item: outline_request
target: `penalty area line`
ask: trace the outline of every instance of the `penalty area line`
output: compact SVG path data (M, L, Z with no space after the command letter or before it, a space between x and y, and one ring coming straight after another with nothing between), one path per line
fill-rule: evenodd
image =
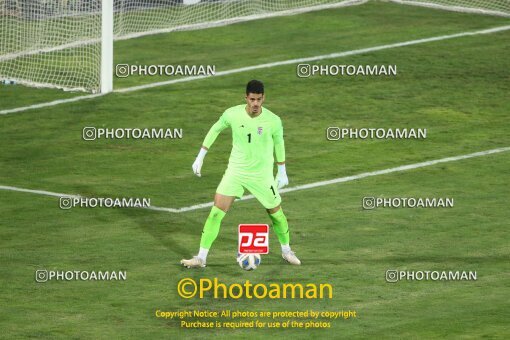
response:
M438 159L380 170L358 174L351 176L336 178L331 180L321 181L282 189L278 192L284 193L315 188L340 183L352 181L364 178L398 172L427 167L433 165L478 157L510 151L510 147L499 148L462 155ZM153 206L140 208L145 209L175 213L182 213L201 209L213 206L213 202L204 203L180 208L170 208ZM10 186L0 186L0 190L23 192L58 197L83 197L79 195L65 194L41 190L37 190L21 188ZM252 195L247 195L235 201L242 200L249 200L255 197Z
M113 91L113 93L125 93L157 87L215 77L228 75L255 70L294 64L304 63L355 55L388 49L414 45L425 43L476 35L497 33L503 31L510 30L510 25L507 25L474 31L468 31L454 34L444 35L407 41L403 42L382 45L359 49L315 56L274 62L249 66L233 69L217 72L212 76L196 76L186 77L164 81L118 89ZM92 94L90 95L80 96L27 106L11 109L0 110L0 114L6 114L26 111L28 110L53 106L103 96L106 94Z

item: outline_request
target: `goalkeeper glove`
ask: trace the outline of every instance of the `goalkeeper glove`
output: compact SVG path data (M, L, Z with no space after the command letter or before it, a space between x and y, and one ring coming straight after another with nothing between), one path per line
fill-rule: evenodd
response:
M289 182L286 172L286 169L285 164L278 164L278 170L277 175L275 181L276 179L278 189L282 188L290 183Z
M203 161L207 152L207 150L203 148L201 148L192 166L193 172L199 177L201 177L201 168L203 164Z

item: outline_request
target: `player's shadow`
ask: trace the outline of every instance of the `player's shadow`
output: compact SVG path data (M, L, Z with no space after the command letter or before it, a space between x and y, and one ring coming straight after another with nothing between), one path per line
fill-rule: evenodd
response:
M183 235L191 233L196 236L198 242L202 227L193 216L183 213L176 213L148 210L150 209L130 208L119 209L121 213L137 225L140 229L149 234L162 245L166 248L168 252L176 255L176 259L180 259L187 256L191 250L188 246L185 246L182 240ZM190 228L193 226L197 226L197 228ZM180 262L176 261L177 265Z
M155 211L147 209L127 208L119 209L120 213L128 218L137 225L140 229L149 234L155 239L159 241L171 255L171 263L166 263L165 266L171 266L175 268L180 268L183 272L190 271L179 263L182 258L190 258L198 252L200 238L204 223L209 213L210 208L206 208L195 211L178 213ZM215 274L213 275L227 274L231 272L231 265L236 265L235 258L236 252L234 248L232 252L232 261L225 261L213 259L208 261L207 268L199 269L194 269L197 274L203 273L208 275ZM183 242L184 237L192 241ZM215 251L219 252L221 249L215 247ZM221 238L221 229L220 234L218 238Z
M197 236L197 242L198 244L203 221L197 221L197 214L175 213L139 208L98 208L90 209L91 212L96 209L111 209L112 215L119 214L127 218L144 232L149 234L162 245L166 248L169 253L174 253L179 260L186 255L190 253L191 249L185 247L182 241L182 236L189 233ZM76 191L83 197L116 197L119 195L108 193L102 193L85 186L79 186ZM195 228L190 228L190 226L198 226ZM111 223L110 220L105 223ZM179 261L175 262L179 265ZM136 252L136 249L131 250Z
M141 230L149 235L166 249L167 254L171 254L171 262L164 265L179 267L184 271L188 270L180 265L180 260L195 255L198 250L202 228L211 208L207 208L188 212L176 213L139 208L99 208L91 209L91 213L94 209L111 209L111 216L119 215L123 217L118 220L128 219L131 225L135 225ZM236 266L237 246L237 228L232 229L228 226L234 225L240 217L237 213L237 217L230 216L234 221L223 221L220 233L215 244L213 256L209 256L207 267L199 270L209 275L232 274L232 266ZM272 254L273 258L269 261L264 261L264 265L269 275L278 273L282 265L287 265L279 255ZM76 191L83 197L116 197L119 195L106 192L98 192L88 186L79 186ZM111 225L112 221L98 218L97 224L106 223ZM238 210L234 204L229 213ZM224 254L232 253L232 256L227 258ZM112 222L122 228L121 223ZM246 207L239 207L239 209L246 209ZM131 249L135 253L138 249Z

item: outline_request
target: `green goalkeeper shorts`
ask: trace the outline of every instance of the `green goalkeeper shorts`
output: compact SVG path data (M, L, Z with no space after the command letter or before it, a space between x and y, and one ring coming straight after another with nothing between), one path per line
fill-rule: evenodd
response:
M281 197L278 191L277 184L271 173L267 176L257 175L253 176L241 175L237 175L232 173L227 170L224 175L216 191L218 193L227 196L233 196L239 198L243 196L245 188L267 209L272 209L280 205L281 201Z

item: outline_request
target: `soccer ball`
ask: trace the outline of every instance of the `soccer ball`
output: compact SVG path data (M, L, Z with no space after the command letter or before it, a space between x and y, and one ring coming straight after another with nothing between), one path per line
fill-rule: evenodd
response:
M260 265L261 261L261 256L258 254L239 254L237 260L241 268L248 271L255 270Z

